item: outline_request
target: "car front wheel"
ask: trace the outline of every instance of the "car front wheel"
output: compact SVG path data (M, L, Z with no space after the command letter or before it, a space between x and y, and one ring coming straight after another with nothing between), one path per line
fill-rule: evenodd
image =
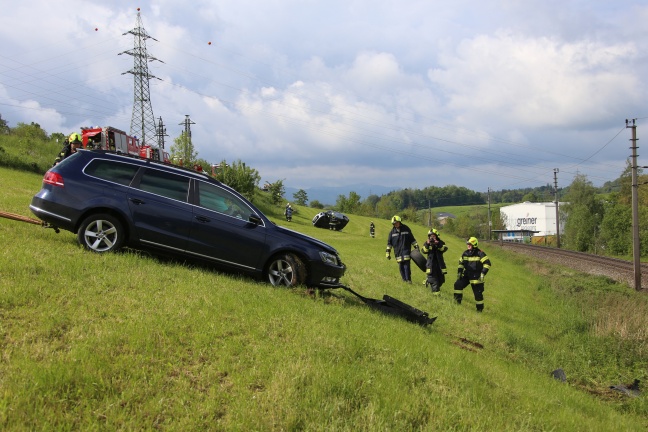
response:
M125 233L121 223L113 216L106 214L96 214L88 217L84 220L80 226L77 236L79 243L86 249L95 252L101 253L114 251L120 249L124 243Z
M295 287L303 284L306 279L306 271L305 266L299 258L293 254L288 253L276 256L271 260L266 274L269 282L274 286L278 286Z

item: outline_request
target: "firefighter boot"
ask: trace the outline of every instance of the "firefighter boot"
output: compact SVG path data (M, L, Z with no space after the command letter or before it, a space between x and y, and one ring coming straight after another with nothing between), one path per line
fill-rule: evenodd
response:
M460 305L462 301L462 297L463 297L462 293L454 293L454 299L456 303L456 304Z

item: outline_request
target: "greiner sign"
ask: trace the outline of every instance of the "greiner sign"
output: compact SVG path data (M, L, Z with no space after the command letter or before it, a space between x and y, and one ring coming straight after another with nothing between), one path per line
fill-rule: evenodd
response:
M525 218L517 218L516 221L516 225L519 227L529 225L536 225L537 223L537 217L527 217Z

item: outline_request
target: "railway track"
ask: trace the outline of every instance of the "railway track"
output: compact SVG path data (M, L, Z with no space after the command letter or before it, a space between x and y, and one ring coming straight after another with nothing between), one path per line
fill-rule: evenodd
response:
M625 284L634 289L634 263L625 260L580 252L541 246L510 242L488 242L488 248L496 247L531 256L541 260L571 268L585 273L605 276L617 281ZM648 264L642 262L641 267L641 279L642 291L648 292Z

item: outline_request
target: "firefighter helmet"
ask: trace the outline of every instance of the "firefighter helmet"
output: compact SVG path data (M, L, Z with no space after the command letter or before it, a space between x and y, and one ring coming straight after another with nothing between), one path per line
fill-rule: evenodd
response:
M397 222L401 222L401 217L396 215L392 217L391 222L393 224L395 224Z
M433 234L435 234L438 238L439 236L439 231L435 229L431 229L428 233L428 237Z
M475 237L469 237L471 238L467 239L466 244L469 244L476 248L477 246L478 248L478 239Z
M81 141L81 136L77 133L72 133L69 138L69 142L72 143L81 144L82 140Z

